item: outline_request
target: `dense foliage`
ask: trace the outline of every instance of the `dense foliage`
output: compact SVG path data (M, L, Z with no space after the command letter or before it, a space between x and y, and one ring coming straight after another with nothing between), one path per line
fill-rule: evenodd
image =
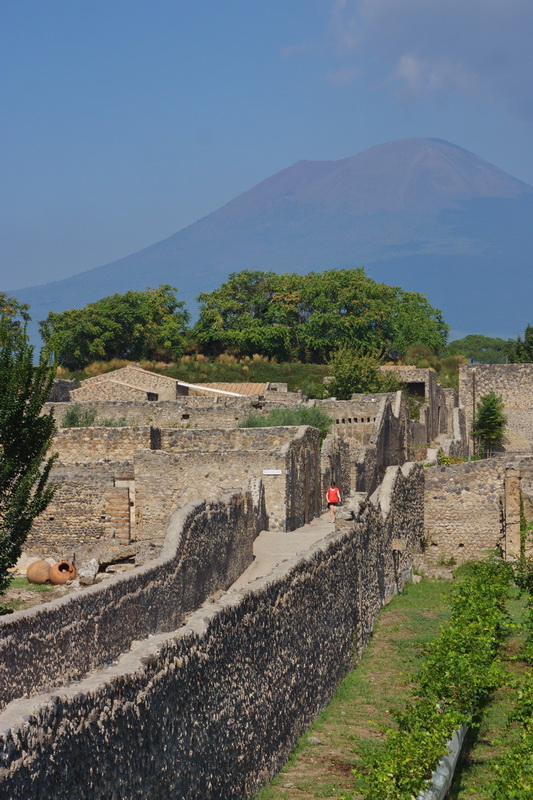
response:
M533 327L529 323L526 327L523 340L519 337L515 340L510 340L507 344L508 363L533 363Z
M326 272L303 275L255 271L235 273L217 290L199 295L200 317L192 333L205 353L213 355L226 351L238 354L263 354L281 361L298 360L325 363L339 346L356 343L377 349L405 352L410 345L420 342L437 352L445 345L448 329L439 310L433 308L422 295L373 281L360 269L327 270Z
M330 367L333 379L328 385L328 391L330 395L340 400L349 400L354 393L375 393L395 391L403 387L394 375L380 371L380 360L377 354L365 353L360 350L349 347L344 347L337 352L330 363Z
M448 345L448 352L451 354L461 354L472 363L483 363L487 364L502 363L508 363L509 343L503 339L484 336L479 334L472 334L461 339L452 341Z
M50 364L47 354L41 353L39 366L33 367L33 348L29 345L24 331L13 325L11 318L2 319L0 314L0 592L9 586L10 578L8 571L16 563L34 518L46 508L53 495L54 487L47 482L54 457L45 457L55 430L55 424L52 413L41 415L42 408L53 382L55 367Z
M485 696L501 682L502 676L498 660L498 648L503 635L506 617L505 604L512 578L512 568L498 559L484 563L473 564L463 569L463 578L454 593L451 618L436 641L430 646L422 667L418 674L413 698L403 711L394 714L398 726L387 731L385 744L356 772L358 777L357 792L343 798L364 796L368 800L412 800L424 786L439 759L446 751L446 744L457 727L470 722L480 707Z
M116 294L92 303L81 309L71 309L61 313L49 312L47 319L39 324L42 337L47 347L55 353L59 363L72 370L78 370L98 359L124 358L136 361L147 358L169 361L179 357L183 351L186 327L189 317L182 302L177 300L174 287L164 285L157 288L148 288L145 292L129 291L122 295Z
M476 448L480 457L488 458L504 444L507 418L503 410L504 406L502 398L492 391L481 396L478 403L472 431L476 444Z

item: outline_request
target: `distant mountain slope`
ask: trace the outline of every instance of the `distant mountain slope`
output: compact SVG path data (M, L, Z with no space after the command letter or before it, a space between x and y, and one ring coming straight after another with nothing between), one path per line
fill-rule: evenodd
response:
M338 161L300 162L273 175L213 213L167 239L110 264L55 282L12 292L19 300L30 303L34 319L43 319L49 311L77 307L109 294L164 283L175 285L192 310L197 293L218 287L231 272L253 267L300 273L327 268L365 265L371 277L427 294L432 304L441 307L449 324L462 331L504 336L514 335L533 319L529 301L533 288L532 265L533 239L533 188L462 148L441 140L412 138L375 146L355 156Z

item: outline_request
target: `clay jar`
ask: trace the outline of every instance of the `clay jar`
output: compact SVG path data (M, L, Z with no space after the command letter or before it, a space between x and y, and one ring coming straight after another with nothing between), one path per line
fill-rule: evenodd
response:
M27 580L31 583L38 584L45 584L50 578L50 564L43 560L39 560L31 563L27 568L26 573Z
M65 561L59 561L50 568L50 581L54 584L64 584L76 577L77 571L72 563Z

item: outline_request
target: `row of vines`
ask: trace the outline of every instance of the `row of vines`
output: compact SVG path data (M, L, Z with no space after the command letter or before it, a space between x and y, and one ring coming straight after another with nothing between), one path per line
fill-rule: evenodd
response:
M412 695L403 710L393 713L396 725L387 730L383 746L355 769L354 789L340 799L347 800L364 797L368 800L414 800L427 785L439 760L447 751L447 743L458 728L474 724L488 695L511 678L501 663L500 646L512 627L505 607L516 578L511 565L495 558L487 561L464 565L458 572L458 583L453 592L451 617L437 639L429 646L421 668L416 676ZM520 681L514 678L515 705L508 724L514 731L513 744L495 764L492 800L525 800L533 795L533 679L530 669ZM520 657L533 662L533 607L531 603L532 570L520 569L516 579L522 591L529 592L529 610L525 640Z

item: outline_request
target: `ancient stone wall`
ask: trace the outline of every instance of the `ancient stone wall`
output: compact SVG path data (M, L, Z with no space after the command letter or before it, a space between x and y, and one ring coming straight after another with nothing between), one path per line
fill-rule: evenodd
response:
M96 426L100 420L108 419L115 420L124 419L127 425L138 426L172 427L185 429L198 428L221 428L228 429L235 428L240 420L250 412L267 414L271 409L286 407L288 402L279 398L288 397L289 393L272 394L272 399L260 400L256 397L231 398L225 397L183 397L176 401L149 401L145 399L132 401L87 401L86 405L97 410ZM60 428L65 413L72 407L69 403L47 403L44 408L45 413L52 407Z
M351 491L372 492L382 478L387 466L404 463L408 456L408 444L409 426L408 409L402 392L386 394L354 395L350 401L338 401L333 399L312 401L335 420L334 433L344 438L350 446L351 458Z
M335 481L340 490L343 502L348 498L351 493L352 484L351 475L352 468L350 446L341 438L333 434L328 434L322 445L321 452L321 482L322 490L321 497L323 510L327 509L326 492L332 481Z
M162 534L166 517L172 508L183 504L196 496L217 497L222 493L248 484L249 478L262 478L265 485L266 506L270 529L291 530L304 524L320 511L320 459L318 430L304 426L300 428L260 428L225 431L212 430L162 431L161 449L153 451L138 451L135 456L136 498L138 527L135 538L157 540Z
M501 396L504 403L504 411L508 419L506 431L505 451L531 453L533 437L533 364L497 364L489 365L475 365L461 366L459 372L459 388L460 404L465 407L467 432L471 431L474 405L478 403L482 395L492 391Z
M100 459L117 460L133 460L133 455L138 448L151 448L151 429L148 425L143 427L120 427L114 428L106 427L70 428L59 429L52 442L50 452L57 453L59 460L65 464L70 463L95 462Z
M196 608L214 591L228 588L251 562L257 522L264 518L263 494L256 489L256 507L251 493L247 492L214 502L196 501L177 512L171 517L161 557L128 575L109 579L106 583L89 587L76 595L59 599L42 606L0 618L0 704L4 706L14 698L34 694L81 678L90 671L108 664L129 648L133 640L178 628L186 614Z
M44 557L53 557L58 560L71 559L72 553L80 543L89 544L99 542L103 537L116 534L119 520L114 514L117 491L115 484L116 479L129 480L133 478L133 463L128 461L101 461L94 463L55 463L51 473L51 480L57 488L53 499L43 514L35 519L24 546L26 551ZM115 537L123 541L123 536Z
M427 544L425 556L429 563L444 562L454 558L456 563L484 557L487 551L501 545L503 536L505 461L500 458L448 466L433 466L425 469L424 514L425 535Z
M5 757L0 763L0 791L12 800L43 797L47 800L112 800L126 797L130 800L177 797L189 800L242 800L250 797L277 771L298 737L329 700L342 677L352 667L354 646L360 653L370 637L377 613L393 592L402 587L409 573L413 553L419 551L422 532L423 479L420 466L389 469L386 484L374 503L364 502L355 519L339 523L339 531L319 543L311 554L294 558L241 592L230 592L192 614L180 630L141 642L104 671L47 696L14 702L0 717L0 744ZM81 597L80 616L90 620ZM131 612L126 606L122 612L126 622Z
M150 393L145 389L116 380L108 379L74 389L70 393L70 400L74 402L91 403L99 401L144 402L150 399L149 394L153 395L152 399L156 400L160 399L158 393ZM160 398L163 399L172 399L170 398Z

